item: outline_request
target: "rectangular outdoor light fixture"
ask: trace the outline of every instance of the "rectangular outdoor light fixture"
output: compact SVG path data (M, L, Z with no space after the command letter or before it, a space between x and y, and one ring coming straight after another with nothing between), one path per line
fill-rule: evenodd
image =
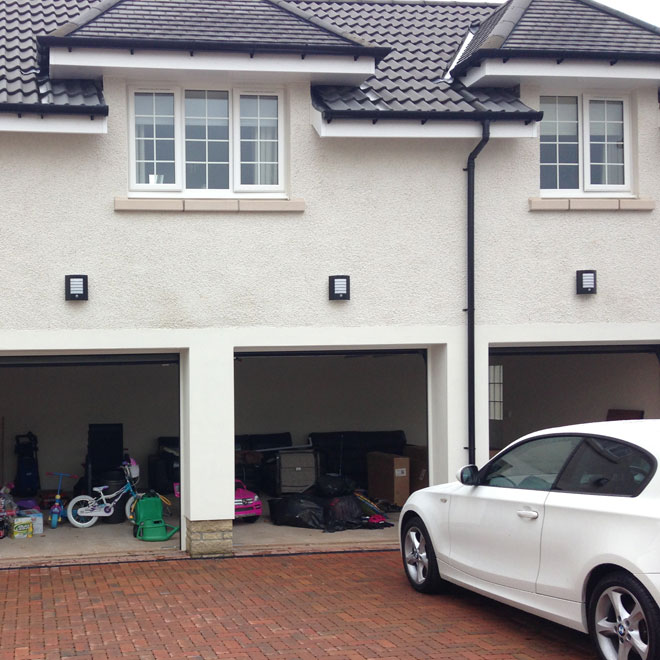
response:
M344 275L329 276L329 300L350 300L350 276Z
M576 294L594 294L597 292L596 283L596 270L580 270L576 272Z
M88 300L88 275L65 275L65 300Z

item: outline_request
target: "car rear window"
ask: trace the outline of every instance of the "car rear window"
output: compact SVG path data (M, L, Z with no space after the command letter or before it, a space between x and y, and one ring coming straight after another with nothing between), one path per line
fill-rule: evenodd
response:
M555 490L559 490L580 493L627 496L634 497L642 491L655 471L655 460L648 454L637 447L614 439L598 437L585 437L571 458L555 485Z

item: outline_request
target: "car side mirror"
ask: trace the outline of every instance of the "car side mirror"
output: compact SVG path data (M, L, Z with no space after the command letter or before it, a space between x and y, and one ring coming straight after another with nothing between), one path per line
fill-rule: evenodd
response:
M478 481L478 470L477 466L472 464L462 468L458 471L457 476L458 481L464 485L473 486L477 485Z

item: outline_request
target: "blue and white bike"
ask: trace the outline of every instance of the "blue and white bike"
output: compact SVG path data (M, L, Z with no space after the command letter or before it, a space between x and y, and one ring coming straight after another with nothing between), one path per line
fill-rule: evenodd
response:
M91 490L98 492L98 496L82 495L73 498L69 503L67 509L67 518L72 525L81 528L91 527L102 517L110 517L125 494L129 495L125 505L126 518L134 522L132 516L133 506L138 494L135 488L139 479L139 467L135 465L122 465L126 482L120 489L108 495L104 492L109 486L95 487Z

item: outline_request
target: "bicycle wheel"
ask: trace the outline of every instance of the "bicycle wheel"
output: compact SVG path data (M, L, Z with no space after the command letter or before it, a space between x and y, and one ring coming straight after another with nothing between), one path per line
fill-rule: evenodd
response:
M125 511L126 519L130 521L134 525L136 524L135 517L135 512L134 508L137 501L136 496L131 496L127 501L125 507Z
M69 521L73 525L80 528L85 528L93 526L97 522L98 518L97 516L80 516L78 513L79 509L91 506L95 504L95 499L86 495L80 495L71 500L67 508L67 517Z

